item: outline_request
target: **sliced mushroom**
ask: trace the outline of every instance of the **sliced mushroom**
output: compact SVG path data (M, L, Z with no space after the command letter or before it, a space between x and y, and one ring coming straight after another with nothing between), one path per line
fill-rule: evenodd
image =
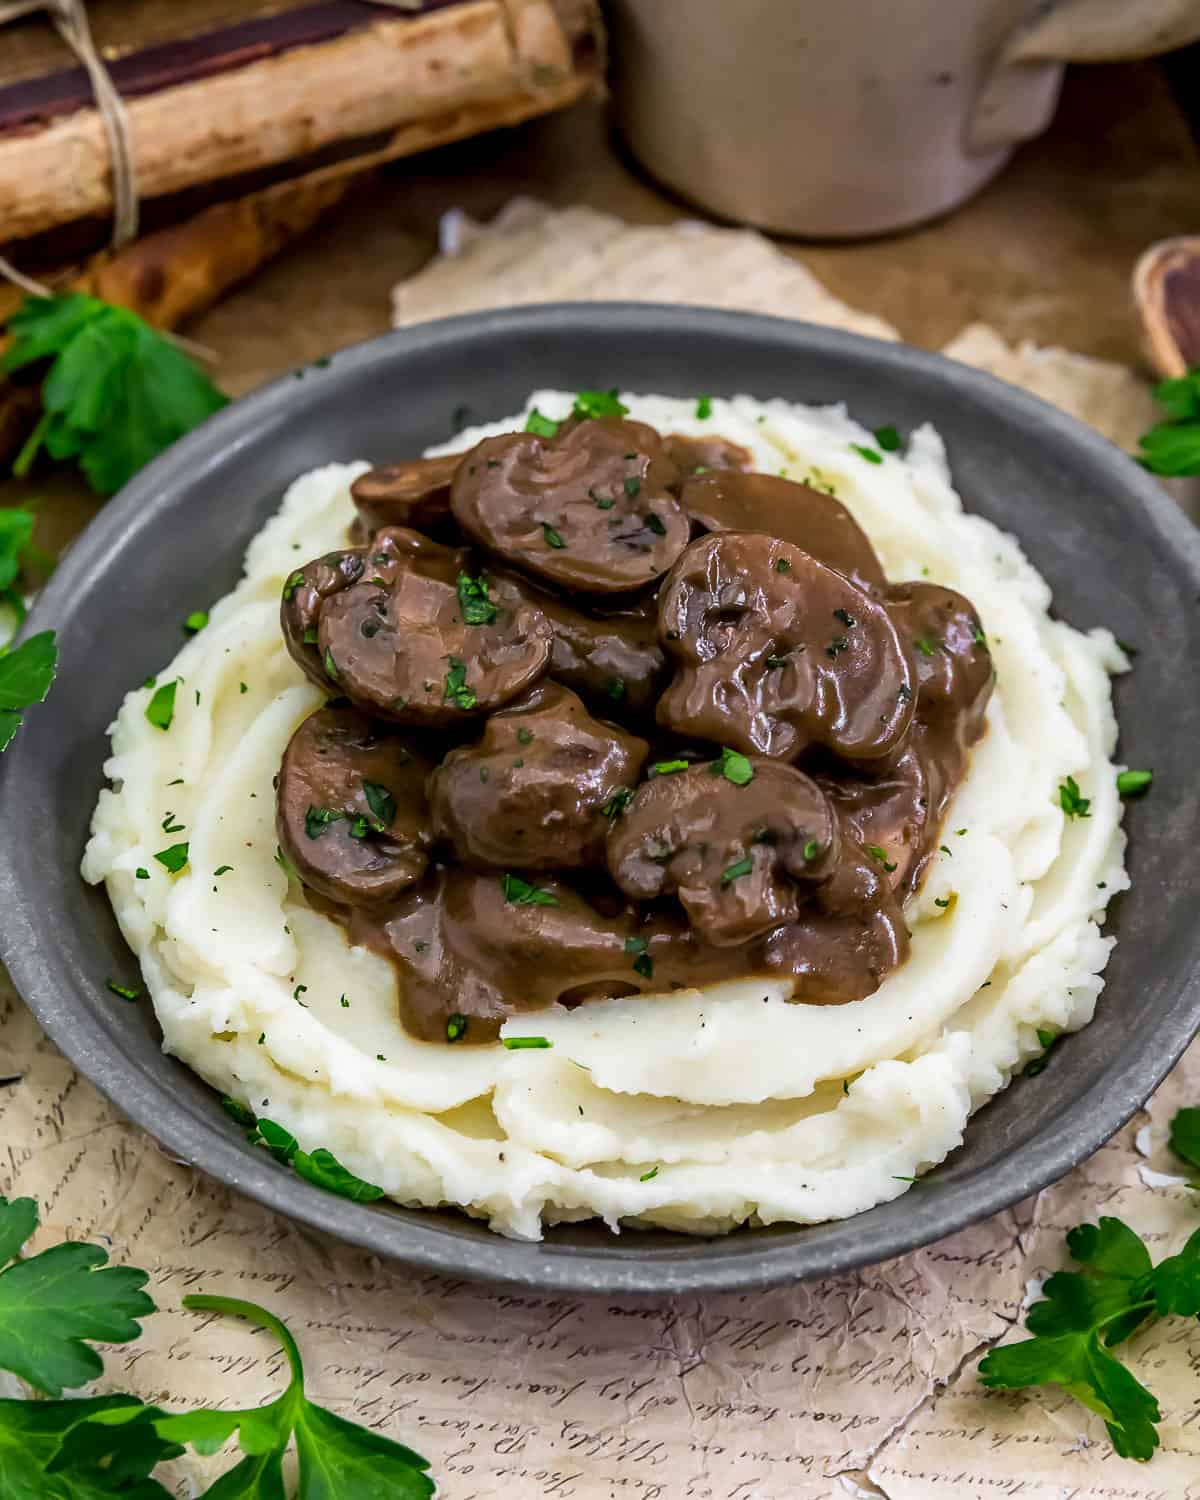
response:
M603 811L618 793L636 783L647 753L647 743L614 725L595 720L574 693L555 683L542 682L517 703L489 717L479 743L450 751L431 779L430 795L435 830L464 862L477 866L531 870L565 869L603 863L607 820Z
M829 880L819 887L810 906L802 908L795 921L768 936L762 949L766 972L795 979L794 1001L813 1004L842 1004L872 995L882 982L909 954L909 936L903 915L882 871L848 838L843 841L842 857Z
M473 576L466 551L444 547L406 528L390 528L378 534L369 547L325 558L294 575L299 581L289 597L285 588L284 621L289 647L312 677L380 718L417 727L450 727L498 708L531 687L547 668L553 636L549 623L536 606L519 599L499 601L492 596L486 576Z
M668 434L663 441L668 456L676 465L684 476L702 474L712 470L734 470L748 472L754 469L754 458L750 451L743 446L717 435L706 437L697 437L678 434Z
M871 543L849 511L837 499L810 486L768 474L716 471L686 480L680 497L691 519L708 532L760 531L792 544L845 575L868 593L880 593L885 585L885 574Z
M425 793L429 762L399 735L380 728L353 708L324 708L310 715L295 731L285 752L277 782L277 830L280 843L304 884L333 901L376 904L390 900L423 878L434 841Z
M757 758L734 757L738 781L728 780L721 761L656 776L641 786L623 814L614 821L608 843L609 870L617 884L631 899L647 901L676 893L701 941L718 946L744 944L796 918L802 897L810 894L815 882L828 878L838 859L838 827L827 798L809 777L789 766Z
M955 720L964 745L972 744L981 734L983 717L994 683L994 666L979 616L971 602L952 588L925 582L912 582L892 586L887 592L887 610L901 635L909 644L917 671L918 713L924 722Z
M368 539L385 527L399 526L427 532L439 530L450 517L450 485L462 455L454 454L427 459L415 459L370 470L353 481L351 491L362 535Z
M758 533L723 532L699 539L688 547L665 581L659 595L659 632L676 664L676 675L658 705L658 721L679 735L700 737L744 752L791 760L815 743L852 762L877 760L897 750L912 723L915 672L907 649L885 609L842 575L789 544Z
M621 420L586 420L564 427L553 439L526 432L485 439L465 456L454 477L450 502L455 519L467 535L531 575L560 588L602 594L627 592L646 586L667 570L687 544L690 525L676 497L680 474L665 453L658 433L643 424Z
M517 595L537 605L550 621L554 634L549 675L578 693L594 709L617 716L631 714L639 718L652 714L666 677L666 659L657 637L657 606L653 599L588 614L505 569L496 569L494 575L498 596L511 587Z
M349 937L398 963L402 980L399 989L403 1023L411 1034L430 1041L486 1041L494 1039L505 1017L561 1003L568 1006L604 996L655 993L734 977L746 969L745 954L702 946L680 917L655 917L647 921L619 897L607 902L588 899L581 891L555 878L440 869L433 878L383 911L356 908L349 913Z

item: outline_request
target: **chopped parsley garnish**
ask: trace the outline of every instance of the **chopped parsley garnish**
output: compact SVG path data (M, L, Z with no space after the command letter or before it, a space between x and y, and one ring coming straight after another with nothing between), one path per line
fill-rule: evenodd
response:
M1048 1064L1050 1051L1058 1039L1058 1033L1038 1027L1036 1031L1037 1038L1043 1050L1042 1055L1032 1060L1023 1070L1024 1076L1035 1076L1043 1071Z
M901 445L901 438L895 426L891 425L885 425L875 430L873 435L879 447L885 451L890 452L897 451Z
M944 910L950 907L952 898L935 898L934 905Z
M702 395L697 399L695 411L695 417L700 420L707 420L712 415L712 401L710 396L706 395Z
M446 1040L452 1043L460 1040L466 1033L468 1026L468 1018L460 1013L453 1013L448 1017L446 1025Z
M821 851L821 846L817 840L811 838L804 846L803 851L803 856L806 861L810 862L816 859Z
M580 391L575 397L572 414L583 419L622 418L628 414L628 409L618 398L617 387L607 391Z
M348 830L349 836L359 840L366 839L370 826L366 817L360 815L353 819Z
M166 868L171 874L178 873L188 863L189 853L189 844L185 841L173 845L154 854L154 858Z
M1166 380L1153 388L1152 395L1167 411L1168 419L1152 428L1139 439L1141 450L1140 460L1146 468L1159 475L1176 477L1200 474L1200 366L1179 377Z
M890 873L895 871L897 867L896 862L888 860L886 851L880 846L874 844L865 846L865 852L872 858L882 865L886 872Z
M656 1166L644 1173L639 1178L639 1182L646 1182L655 1178L658 1174L659 1168Z
M305 831L308 838L313 839L319 838L327 831L330 824L346 816L340 811L326 807L317 807L310 804L306 811L305 818Z
M547 1049L553 1045L547 1038L540 1036L519 1036L502 1038L502 1045L509 1050Z
M1143 795L1151 786L1153 779L1153 771L1129 769L1118 773L1116 780L1117 791L1121 797L1125 798Z
M883 463L883 456L876 450L866 446L857 444L851 444L850 447L861 457L868 462L877 465Z
M746 756L727 747L723 747L719 763L714 763L723 777L737 786L745 786L753 779L754 771L752 764Z
M528 417L525 424L525 431L546 438L551 438L555 436L561 424L543 415L537 408L533 408Z
M298 589L305 582L305 576L303 570L297 570L291 574L285 583L282 593L284 601L290 601Z
M609 680L605 690L608 696L615 701L619 701L624 698L626 691L626 685L623 679L617 677Z
M528 745L534 738L533 732L523 727L517 729L517 740L523 745Z
M477 694L466 685L467 668L463 661L455 657L448 657L449 668L445 676L443 702L453 702L460 710L469 711L477 705Z
M147 868L138 866L135 870L135 878L139 880L147 880L151 877Z
M600 509L606 511L612 509L616 503L614 497L604 497L596 496L593 491L589 491L589 495L594 501L595 506Z
M1063 783L1058 789L1060 806L1068 818L1086 818L1090 816L1090 799L1082 797L1079 787L1074 778L1068 775Z
M341 1008L350 1008L351 1003L345 993L340 995L339 1003Z
M683 759L674 759L666 761L655 762L651 768L652 774L660 776L674 774L689 769L690 761Z
M766 659L766 664L769 669L779 669L786 665L791 653L783 655L769 655Z
M130 1002L136 1002L140 997L140 990L135 987L125 986L108 977L106 984L107 989L120 998Z
M298 1002L300 995L307 992L308 987L303 984L297 984L294 989L293 994L293 999Z
M974 625L972 633L972 637L975 644L985 650L990 649L986 634L980 625Z
M780 573L787 573L791 571L792 564L788 559L781 557L776 560L775 566L775 570Z
M923 637L914 639L914 644L917 650L923 655L927 657L931 657L935 655L938 643L935 642L926 637Z
M189 634L196 634L206 627L209 622L209 615L207 611L199 610L188 614L183 623L183 630Z
M542 523L542 530L544 539L547 545L554 549L564 549L566 544L560 533L548 523Z
M839 654L849 648L850 642L846 636L837 636L832 638L826 649L826 655L832 659L836 659Z
M725 868L721 876L721 885L725 886L753 871L753 860L748 856Z
M632 967L634 972L640 976L649 979L653 977L653 961L648 953L642 953L635 958Z
M650 512L646 517L646 525L650 531L659 536L666 536L666 526L659 516L655 512Z
M318 633L316 627L309 627L304 630L302 637L302 643L308 645L314 645L318 644Z
M511 904L556 907L560 905L558 897L548 890L531 884L520 877L506 872L501 877L501 884L505 900Z
M158 686L145 708L145 718L153 726L164 731L170 728L173 719L177 684L177 679Z
M835 608L832 612L833 616L840 621L848 628L853 628L858 621L843 608Z
M614 819L622 813L632 799L634 794L630 788L618 787L600 809L601 815L610 819Z
M635 476L629 476L623 482L623 487L626 495L631 498L635 498L640 493L641 485L641 481L639 477Z
M647 940L637 936L624 939L624 951L629 954L637 954L644 953L647 948Z
M388 789L379 783L363 780L363 791L370 810L378 821L376 831L381 832L393 823L397 810L396 801Z
M232 871L234 867L228 864L223 864L215 869L213 873L214 879Z
M174 822L175 815L172 811L168 811L163 818L161 825L162 831L169 833L183 831L185 825Z
M277 845L274 857L276 863L288 879L299 883L299 875L291 861L281 847Z
M1139 653L1138 648L1120 638L1116 638L1116 643L1129 659L1136 657Z
M326 673L330 678L336 681L339 676L338 670L335 663L331 651L327 648L324 653L323 660L323 666Z
M457 579L457 591L464 624L475 626L487 625L493 623L497 616L498 610L488 597L486 578L482 575L474 579L464 572L459 572Z

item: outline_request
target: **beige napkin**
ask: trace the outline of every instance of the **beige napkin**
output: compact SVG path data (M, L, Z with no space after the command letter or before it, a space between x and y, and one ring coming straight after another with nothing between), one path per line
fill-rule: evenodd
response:
M1119 1213L1163 1255L1200 1224L1198 1197L1171 1175L1165 1126L1179 1103L1200 1101L1200 1045L1193 1048L1146 1110L1085 1166L1014 1210L897 1261L825 1281L742 1295L646 1300L541 1295L410 1273L296 1227L168 1159L74 1072L42 1036L0 973L0 1076L22 1080L0 1088L0 1192L37 1196L48 1224L41 1238L104 1237L115 1259L148 1267L160 1308L140 1342L110 1356L104 1388L128 1388L166 1403L252 1404L280 1388L280 1365L265 1339L232 1325L205 1326L177 1309L185 1290L223 1291L269 1303L298 1333L315 1397L408 1443L431 1459L442 1500L811 1500L853 1495L922 1500L1020 1496L1024 1500L1179 1500L1200 1495L1200 1427L1193 1423L1200 1391L1200 1329L1175 1322L1131 1342L1128 1357L1162 1403L1164 1449L1147 1468L1114 1459L1099 1421L1064 1396L986 1394L974 1377L979 1356L1009 1333L1042 1278L1062 1263L1064 1230L1099 1213ZM639 229L581 208L558 213L523 201L485 230L457 216L446 225L447 254L395 291L397 323L506 302L625 297L709 303L785 314L892 338L895 330L832 299L807 271L755 234L691 225ZM990 329L970 328L948 351L1057 402L1127 447L1151 417L1143 385L1129 371L1057 350L1007 347ZM177 1464L181 1495L218 1461Z

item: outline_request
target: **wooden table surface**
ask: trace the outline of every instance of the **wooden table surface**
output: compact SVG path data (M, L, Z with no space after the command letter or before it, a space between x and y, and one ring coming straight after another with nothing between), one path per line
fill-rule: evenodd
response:
M1200 229L1200 152L1159 68L1151 63L1082 68L1070 72L1056 123L1043 137L1023 148L1003 175L954 215L906 234L854 244L780 242L840 298L889 319L911 343L936 349L970 321L985 320L1008 338L1060 344L1081 352L1136 364L1139 348L1129 300L1129 272L1144 246L1157 239ZM232 394L389 327L389 289L436 253L438 218L454 206L485 220L516 194L532 194L560 206L581 202L636 222L661 223L696 213L649 181L612 141L601 105L585 104L556 116L401 162L363 183L304 241L187 331L220 355L215 377ZM33 492L43 497L38 540L47 548L63 544L94 512L97 502L70 476L40 476ZM31 488L11 482L0 485L0 503L26 498Z

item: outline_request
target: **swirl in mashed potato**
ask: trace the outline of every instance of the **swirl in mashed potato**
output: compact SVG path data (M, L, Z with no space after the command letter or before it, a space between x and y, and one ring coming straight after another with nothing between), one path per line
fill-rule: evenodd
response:
M961 1142L969 1115L1041 1049L1037 1031L1075 1030L1091 1018L1112 940L1099 931L1107 900L1126 887L1109 676L1128 664L1106 629L1085 634L1049 617L1050 590L1009 535L962 509L937 432L921 427L905 452L868 464L853 448L873 439L841 409L719 398L702 421L692 400L622 395L632 417L673 433L723 436L748 448L760 470L832 486L866 532L891 578L929 578L965 593L979 610L999 673L985 733L946 818L943 845L907 909L912 956L868 998L835 1007L789 1002L790 982L759 979L512 1016L501 1035L547 1037L551 1048L452 1047L413 1040L400 1025L394 967L346 938L277 863L272 780L293 730L323 699L286 653L277 618L281 586L300 561L346 544L351 482L367 465L330 465L299 478L248 550L244 577L158 679L179 678L173 723L165 733L145 719L149 688L131 691L119 712L83 869L89 882L105 882L123 933L138 958L170 1051L219 1089L286 1126L306 1151L326 1146L352 1171L406 1205L458 1205L505 1234L536 1239L544 1224L593 1217L712 1234L741 1223L812 1222L847 1217L893 1197ZM1058 791L1070 775L1090 802L1089 817L1067 818ZM153 856L176 837L189 842L189 864L175 875ZM568 411L570 395L537 391L528 404L553 417ZM458 435L447 452L522 424L519 417ZM164 836L165 813L187 831Z

